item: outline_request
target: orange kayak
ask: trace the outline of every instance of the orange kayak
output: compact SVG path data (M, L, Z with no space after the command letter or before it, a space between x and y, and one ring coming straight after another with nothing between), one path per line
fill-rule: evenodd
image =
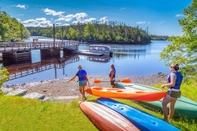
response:
M103 105L93 102L88 102L84 101L84 102L79 101L79 105L81 109L84 113L99 130L104 131L140 131L136 126L127 119L115 111Z
M164 97L167 93L168 92L162 91L140 91L130 90L114 88L110 88L94 87L90 87L92 88L87 88L85 91L90 94L93 95L101 97L110 98L116 98L125 99L141 101L145 101L147 102L152 101L156 101Z

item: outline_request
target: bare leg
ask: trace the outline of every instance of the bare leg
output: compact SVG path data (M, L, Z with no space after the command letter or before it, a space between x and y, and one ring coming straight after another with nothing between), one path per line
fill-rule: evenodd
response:
M80 94L81 94L82 96L81 100L85 99L84 98L83 93L83 87L79 87Z
M83 86L82 89L83 95L83 99L86 100L85 91L85 86Z
M172 98L168 95L166 95L163 99L162 104L162 108L164 116L164 120L167 121L168 121L168 113L167 104L171 102L173 98Z
M85 86L81 86L80 88L79 86L79 90L82 96L82 100L84 101L86 99L85 94Z
M172 119L174 114L174 108L176 101L177 100L173 98L173 99L170 103L170 110L169 115L169 119Z

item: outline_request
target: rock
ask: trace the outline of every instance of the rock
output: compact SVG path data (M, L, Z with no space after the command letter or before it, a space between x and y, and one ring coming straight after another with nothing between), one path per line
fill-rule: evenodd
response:
M23 98L37 99L43 100L45 97L45 95L37 93L38 92L31 92L33 93L29 93L23 96Z
M44 101L63 101L61 102L69 101L76 100L80 97L78 96L58 96L56 97L45 97Z
M6 94L14 90L12 88L2 87L1 89L4 94Z
M27 90L21 89L18 89L14 90L6 94L8 96L22 96L26 94Z

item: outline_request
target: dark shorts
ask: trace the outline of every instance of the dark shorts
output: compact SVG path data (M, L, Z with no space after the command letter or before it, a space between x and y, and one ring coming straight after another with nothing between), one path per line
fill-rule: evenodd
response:
M109 84L114 85L115 81L116 80L113 80L109 82L111 83Z
M86 80L82 80L84 81L79 81L79 87L86 86L87 84Z
M168 93L169 97L170 95L171 97L176 99L181 97L181 91L175 91L169 90Z

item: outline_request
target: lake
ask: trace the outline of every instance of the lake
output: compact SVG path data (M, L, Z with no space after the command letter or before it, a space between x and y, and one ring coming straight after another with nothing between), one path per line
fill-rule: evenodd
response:
M72 77L76 74L78 65L82 65L83 67L87 72L89 76L108 76L111 64L114 64L116 69L117 75L118 76L145 76L155 74L159 73L157 72L168 73L169 71L169 67L165 66L163 61L159 61L159 57L160 53L170 42L164 41L159 41L153 40L152 43L145 45L122 45L110 44L111 47L114 53L113 57L112 58L108 57L100 57L80 55L74 56L78 58L78 60L64 66L60 68L54 68L46 70L40 71L40 72L21 77L16 79L10 80L4 83L4 85L13 84L19 84L39 81L44 80L60 79L61 78ZM39 50L35 50L31 52L32 54L32 63L40 62L40 52ZM79 50L84 49L88 49L89 45L89 44L80 43L79 46ZM54 39L43 37L39 37L39 41L51 41ZM25 41L32 41L34 37L30 37Z

